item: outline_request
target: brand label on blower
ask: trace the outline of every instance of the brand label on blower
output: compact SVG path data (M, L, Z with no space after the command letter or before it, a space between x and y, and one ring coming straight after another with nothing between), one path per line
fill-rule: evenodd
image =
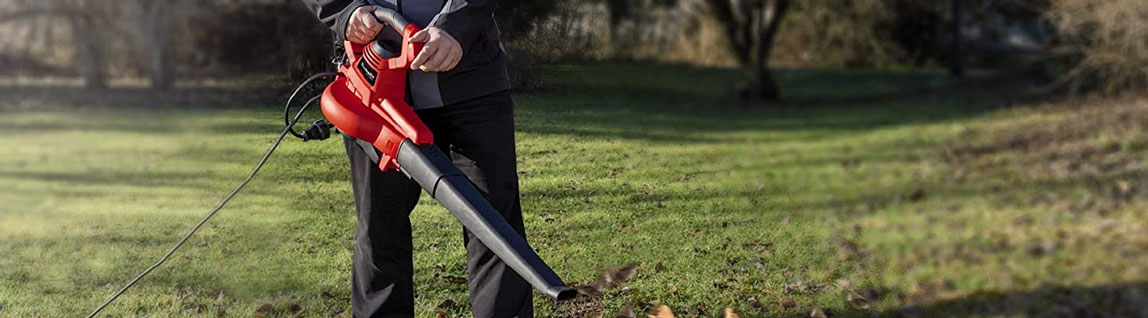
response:
M376 81L377 71L370 68L368 64L366 59L361 59L357 66L357 67L360 72L366 80L370 85L374 85Z

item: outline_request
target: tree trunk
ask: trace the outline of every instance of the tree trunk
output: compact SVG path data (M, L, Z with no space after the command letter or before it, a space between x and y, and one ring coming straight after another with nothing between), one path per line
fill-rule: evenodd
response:
M151 0L146 11L144 44L147 50L148 60L148 68L151 87L155 89L170 89L173 85L175 76L171 51L171 40L170 36L171 30L171 0Z
M745 85L741 91L741 96L752 101L778 101L781 96L780 89L770 70L769 59L780 24L790 5L790 0L762 0L750 1L728 0L707 0L717 20L725 26L726 36L732 51L742 66L745 76Z
M73 31L72 35L76 46L77 56L76 60L82 76L85 87L89 89L103 89L107 87L105 70L106 66L104 53L100 47L99 29L95 27L93 14L89 9L86 2L80 4L80 10L68 16Z
M963 77L965 72L964 63L964 55L962 42L962 5L960 0L951 0L952 20L951 55L952 54L949 67L950 75L954 77Z

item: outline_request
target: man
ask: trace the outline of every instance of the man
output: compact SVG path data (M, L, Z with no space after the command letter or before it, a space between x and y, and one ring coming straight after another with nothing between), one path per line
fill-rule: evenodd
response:
M413 61L408 77L408 101L434 134L436 143L466 175L515 229L525 237L519 198L514 144L513 107L506 70L506 61L493 15L496 0L304 0L319 19L335 32L338 44L345 40L366 44L376 38L397 39L397 34L374 18L371 13L380 6L395 10L424 30L413 36L414 41L425 42L424 49ZM413 317L413 270L410 213L417 203L422 188L398 171L382 172L377 168L378 153L368 144L346 136L345 147L349 157L353 193L358 213L358 222L352 272L352 309L355 317ZM467 265L471 306L475 318L533 317L532 288L470 233L466 232Z

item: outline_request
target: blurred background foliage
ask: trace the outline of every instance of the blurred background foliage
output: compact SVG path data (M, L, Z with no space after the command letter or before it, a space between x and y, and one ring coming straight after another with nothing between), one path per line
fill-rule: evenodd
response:
M1115 93L1148 88L1148 2L1134 0L811 0L792 2L774 41L768 64L776 67L889 68L968 68L1032 72L1048 84L1048 90ZM330 67L330 35L297 0L141 0L119 1L77 0L0 0L0 32L11 36L0 37L0 76L79 76L89 88L105 87L110 78L148 78L151 86L163 89L176 81L240 75L267 74L298 78ZM523 0L503 2L497 16L513 63L511 71L519 89L532 89L549 85L534 70L540 64L611 61L666 62L702 66L733 67L739 64L709 0ZM953 49L954 35L959 35L962 50ZM962 11L959 21L953 21L956 8Z

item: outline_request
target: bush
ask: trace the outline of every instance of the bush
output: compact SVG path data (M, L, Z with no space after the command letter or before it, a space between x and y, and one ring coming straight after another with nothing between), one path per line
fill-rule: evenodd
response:
M834 66L859 67L883 66L894 63L902 54L895 42L891 40L886 27L896 16L890 1L878 0L859 0L855 1L795 1L789 17L780 30L778 49L780 55L798 60L798 64L810 64Z
M1142 91L1148 87L1148 22L1148 1L1140 0L1053 0L1051 9L1046 15L1059 31L1060 40L1045 68L1050 74L1057 77L1056 87L1067 87L1071 92L1094 91L1108 94L1135 90Z

